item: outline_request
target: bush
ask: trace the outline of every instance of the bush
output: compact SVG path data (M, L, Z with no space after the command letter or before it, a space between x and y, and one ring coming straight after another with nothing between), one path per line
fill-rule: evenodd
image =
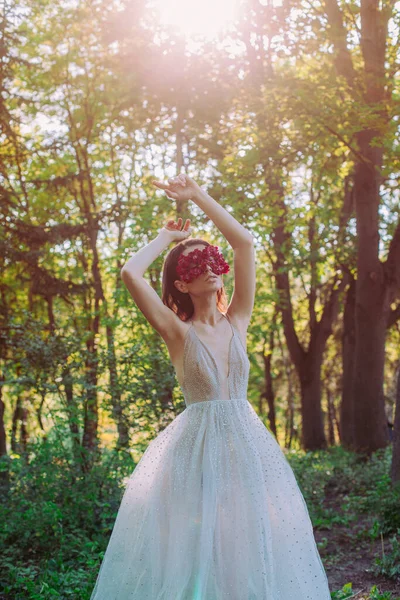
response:
M88 598L113 527L124 489L123 479L132 472L134 465L129 453L104 450L100 463L94 465L89 474L83 474L80 466L75 464L73 458L63 446L46 441L29 448L30 462L18 456L7 457L2 460L8 462L9 484L2 492L0 507L0 545L2 549L0 560L0 592L15 600L34 600Z
M400 600L398 597L393 597L391 592L385 592L381 593L377 586L372 586L369 592L367 592L361 596L357 593L355 596L352 587L352 583L346 583L342 589L332 593L330 598L333 600L349 600L354 597L356 597L360 600Z
M385 576L388 578L400 583L400 529L398 529L397 534L388 540L391 544L392 548L391 552L383 554L381 558L376 558L374 565L374 573Z

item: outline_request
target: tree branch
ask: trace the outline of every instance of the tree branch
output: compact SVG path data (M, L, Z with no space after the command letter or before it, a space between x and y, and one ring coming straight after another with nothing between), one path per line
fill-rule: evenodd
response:
M290 243L290 236L286 230L286 214L287 210L283 198L284 190L275 188L276 196L273 202L278 213L277 220L272 235L276 257L276 261L273 262L273 268L277 289L280 295L280 307L284 331L286 340L291 357L297 368L301 368L305 353L300 343L295 329L291 299L289 276L285 257L285 253L289 251Z

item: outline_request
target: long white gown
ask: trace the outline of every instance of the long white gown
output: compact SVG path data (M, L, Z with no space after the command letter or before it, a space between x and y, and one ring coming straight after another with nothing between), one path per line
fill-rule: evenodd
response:
M186 335L183 360L184 380L182 387L187 407L148 446L129 479L91 598L99 600L331 600L328 581L315 541L307 507L292 470L278 443L259 418L246 397L250 364L238 330L228 318L232 331L229 352L228 379L229 398L221 398L220 374L213 354L198 336L192 323Z

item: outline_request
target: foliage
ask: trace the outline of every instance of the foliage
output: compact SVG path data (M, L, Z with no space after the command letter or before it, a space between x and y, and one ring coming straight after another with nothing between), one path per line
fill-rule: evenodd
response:
M353 594L353 587L351 583L349 583L344 585L342 589L332 593L331 596L332 600L349 600L352 598L359 598L359 600L399 600L398 596L394 597L391 592L383 592L382 594L377 586L372 586L367 595Z
M371 515L373 519L367 533L370 539L376 539L383 535L395 533L399 527L400 488L391 484L390 469L392 451L391 447L376 451L368 460L341 447L333 447L325 451L306 452L288 452L287 456L296 474L297 480L309 507L314 526L324 528L334 528L336 524L349 524L357 520L357 515ZM328 507L323 501L330 489L343 498L341 512L335 507Z
M375 568L374 572L379 575L383 575L400 583L400 528L399 528L396 535L388 539L392 547L390 552L383 553L382 556L375 559Z
M2 460L2 469L8 460L9 485L3 484L0 512L0 519L3 524L0 534L0 543L2 550L0 561L0 591L5 594L14 594L12 598L23 600L41 598L83 598L88 596L104 550L105 541L111 533L123 492L121 484L133 469L134 463L128 453L103 451L101 463L94 465L89 474L84 475L76 465L69 449L51 440L31 445L29 462L23 457L15 456Z
M242 2L242 16L223 41L190 40L156 22L148 1L23 0L7 2L2 25L0 117L0 408L4 407L2 440L9 455L1 460L3 499L0 509L2 554L0 590L16 600L86 597L91 587L121 499L122 482L149 443L185 406L166 347L135 306L121 282L120 269L128 258L151 240L168 217L190 217L196 235L222 247L227 243L200 208L192 204L177 207L151 187L153 177L169 177L184 168L253 234L257 252L257 289L248 347L251 364L249 395L266 426L272 424L265 408L267 375L272 381L277 434L295 470L315 527L320 530L354 524L358 515L372 515L367 535L372 541L400 530L400 492L389 484L390 447L367 460L334 445L340 442L338 422L342 396L343 297L339 297L326 348L321 349L322 378L318 409L330 434L328 451L299 452L303 421L301 384L287 346L287 327L281 318L287 304L276 284L277 276L287 276L293 336L306 353L329 298L330 285L348 274L356 275L357 230L353 212L352 182L357 155L355 136L369 126L381 133L373 143L385 149L379 212L380 256L385 257L395 234L399 216L397 181L399 172L397 43L399 16L397 4L387 34L387 93L384 107L371 107L337 74L329 24L323 4ZM362 49L357 43L360 31L360 2L338 3L358 80L363 81ZM385 393L393 410L400 332L393 326L386 335ZM149 284L161 296L162 255L144 275ZM392 573L399 553L395 537L392 550L380 564L381 572ZM340 510L329 502L333 491L344 498ZM231 274L226 283L230 297L234 286ZM265 358L271 356L268 374Z
M353 482L358 484L351 488L347 486L344 478L340 483L347 492L347 500L344 509L355 510L361 514L372 514L376 516L368 533L372 540L378 538L381 534L386 535L397 531L400 525L400 486L392 486L390 476L391 447L375 452L366 464L363 459L356 459L353 471Z
M315 451L311 452L291 451L286 454L296 475L297 480L309 509L311 519L315 527L331 528L338 524L345 524L349 523L349 517L324 505L323 499L329 486L334 482L336 488L343 486L344 482L349 483L354 481L355 455L339 446L330 448L326 451Z
M0 519L5 525L0 532L0 544L3 549L0 560L0 592L9 600L31 600L52 598L82 600L89 597L109 539L127 480L135 465L130 453L103 450L101 462L95 464L89 473L83 475L80 467L75 464L73 454L67 446L50 440L29 446L29 459L13 455L0 461L2 472L6 466L9 474L8 485L3 480L0 509ZM330 529L339 523L354 522L358 517L358 502L343 504L346 512L342 517L337 509L335 514L324 508L332 482L343 492L351 487L354 495L358 477L364 472L364 493L373 490L379 461L388 463L388 457L383 455L372 457L370 463L361 467L356 456L340 448L335 448L327 452L290 451L288 458L305 497L315 529ZM398 576L399 548L397 536L390 538L392 550L376 560L376 573L394 578ZM351 583L334 593L333 598L351 598ZM371 590L370 600L394 599ZM371 514L376 519L382 518L370 508Z

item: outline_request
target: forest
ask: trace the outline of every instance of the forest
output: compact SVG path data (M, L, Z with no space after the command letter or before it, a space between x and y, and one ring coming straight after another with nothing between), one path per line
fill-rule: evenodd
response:
M1 20L0 71L0 600L88 600L118 509L125 483L150 442L186 408L164 341L134 303L121 280L121 268L132 255L151 241L168 219L190 218L195 236L218 246L232 265L233 250L208 217L192 202L176 203L151 184L186 172L253 235L256 258L256 300L247 336L250 371L248 398L265 426L274 434L295 472L306 501L334 600L400 600L400 86L400 4L394 0L193 0L4 0ZM164 255L158 256L144 276L160 297ZM229 300L234 288L233 270L223 278Z

